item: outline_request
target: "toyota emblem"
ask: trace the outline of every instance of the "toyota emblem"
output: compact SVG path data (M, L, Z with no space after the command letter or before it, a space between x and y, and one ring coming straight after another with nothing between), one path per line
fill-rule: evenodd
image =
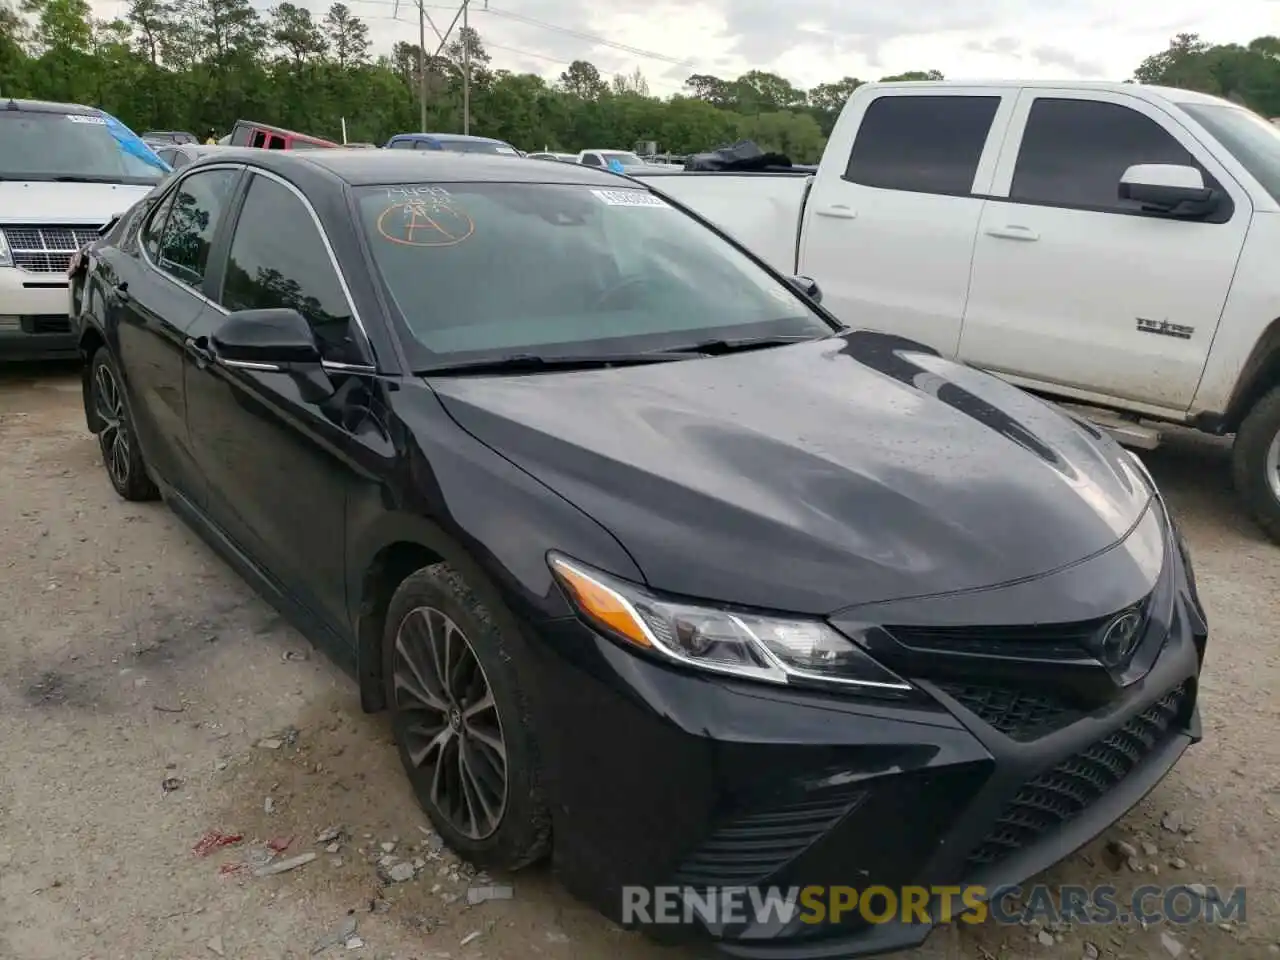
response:
M1129 610L1112 619L1102 630L1099 646L1100 659L1107 667L1115 667L1125 662L1133 652L1140 638L1140 629L1142 625L1142 618L1136 610Z

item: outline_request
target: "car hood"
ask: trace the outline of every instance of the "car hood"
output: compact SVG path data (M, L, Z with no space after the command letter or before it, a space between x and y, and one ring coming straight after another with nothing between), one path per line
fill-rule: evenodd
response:
M1140 519L1152 493L1126 453L1107 436L997 378L942 358L913 342L878 333L858 332L806 343L714 358L605 370L520 376L432 378L431 385L457 424L595 518L617 538L655 589L718 601L818 614L861 603L948 593L1034 578L1100 553L1121 541Z
M65 183L38 181L0 181L0 224L16 224L101 225L119 213L126 211L153 189L152 185L111 184L107 183Z

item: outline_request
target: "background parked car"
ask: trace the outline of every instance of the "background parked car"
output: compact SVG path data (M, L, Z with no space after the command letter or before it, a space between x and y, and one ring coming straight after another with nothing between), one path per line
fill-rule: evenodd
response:
M157 148L155 153L175 171L184 167L201 157L227 149L221 145L197 144L173 144Z
M143 140L149 142L178 144L199 143L199 139L195 134L184 131L149 131L139 134Z
M519 150L505 141L484 137L442 133L405 133L393 136L386 145L387 149L430 151L446 151L458 153L466 153L520 156Z

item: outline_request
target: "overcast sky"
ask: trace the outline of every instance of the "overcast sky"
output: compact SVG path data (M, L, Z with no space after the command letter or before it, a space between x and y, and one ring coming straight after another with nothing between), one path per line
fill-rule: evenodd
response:
M471 21L491 50L495 66L554 78L571 59L589 59L606 75L641 68L654 94L676 93L691 72L733 77L753 68L777 72L804 89L848 75L866 80L914 69L939 69L949 78L1038 78L1127 79L1145 56L1163 49L1177 32L1197 32L1211 42L1246 42L1259 35L1280 34L1280 0L1130 0L1129 4L1100 0L660 0L493 0L487 13L482 0L471 0ZM417 43L416 0L388 0L345 0L368 23L376 52L386 52L397 39ZM444 32L458 6L443 0L425 0L427 13ZM297 0L321 14L329 0ZM98 0L99 11L123 6L122 0ZM254 0L264 10L270 0Z

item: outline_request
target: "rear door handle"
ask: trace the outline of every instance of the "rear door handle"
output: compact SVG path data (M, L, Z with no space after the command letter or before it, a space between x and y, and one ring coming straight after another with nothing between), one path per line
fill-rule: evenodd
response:
M1033 242L1039 240L1039 235L1027 227L1019 225L1006 225L1006 226L989 228L985 231L987 235L996 238Z
M114 285L112 289L119 299L124 302L127 302L132 298L128 291L128 282L121 282Z
M197 368L204 370L215 359L213 353L205 346L200 342L206 339L203 338L199 341L188 337L185 342L185 348L187 353L191 355Z
M820 216L839 219L855 219L857 215L856 211L846 205L838 204L815 210L815 213Z

